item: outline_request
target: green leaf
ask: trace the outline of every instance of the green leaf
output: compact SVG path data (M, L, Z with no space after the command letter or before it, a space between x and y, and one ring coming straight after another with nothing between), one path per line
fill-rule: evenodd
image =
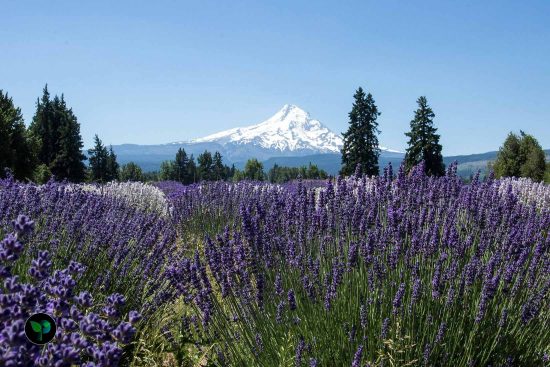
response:
M44 320L42 321L41 322L42 326L42 330L45 334L49 332L51 329L51 325L49 321Z
M38 333L42 332L42 325L41 327L40 323L34 321L30 321L31 326L33 330L34 331Z

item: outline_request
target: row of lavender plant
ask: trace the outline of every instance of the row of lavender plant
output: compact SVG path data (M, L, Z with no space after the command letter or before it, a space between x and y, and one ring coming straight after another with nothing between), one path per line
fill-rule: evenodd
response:
M80 366L117 366L122 359L123 347L131 342L136 333L135 325L140 321L141 315L135 311L131 311L126 315L121 311L126 302L125 297L117 293L112 294L102 303L97 302L89 291L85 290L76 293L77 285L87 268L79 262L71 261L65 269L54 271L49 250L40 251L27 270L28 282L22 282L21 277L12 273L12 268L25 251L24 241L33 233L34 222L24 215L20 215L13 222L13 232L7 234L0 244L0 277L2 281L0 297L0 366L54 366L59 367ZM25 337L25 323L28 317L37 312L47 313L55 319L57 327L54 340L45 346L40 346L32 343Z
M116 195L99 194L70 184L51 182L41 186L20 183L8 178L0 182L0 235L6 236L12 229L12 220L23 213L33 219L36 230L25 237L26 244L18 256L18 261L10 265L9 274L18 277L17 283L36 285L35 275L29 271L37 263L46 263L50 269L65 269L75 262L80 263L85 270L78 273L78 282L72 286L66 302L71 301L72 293L87 292L96 301L97 309L109 302L109 295L116 294L125 299L124 304L117 302L121 315L134 310L144 315L148 322L158 309L165 306L164 289L168 284L161 274L173 257L177 258L181 249L176 246L175 233L170 221L154 211L145 210ZM24 299L16 296L17 289L5 284L0 298L4 301L19 299L14 306L21 307ZM13 311L7 311L4 304L0 307L8 318L14 317ZM94 310L91 305L82 312ZM14 343L22 342L20 337Z
M519 200L511 185L490 179L481 183L476 176L468 186L458 178L453 165L443 178L426 177L421 166L406 176L401 169L395 178L389 166L383 177L373 179L354 177L329 181L325 189L307 188L299 184L283 187L252 183L203 185L182 190L174 201L174 216L186 230L209 227L207 233L218 231L191 255L180 260L166 271L174 287L188 304L178 336L181 342L206 341L217 344L218 356L211 355L210 360L222 365L328 365L442 365L465 366L504 365L540 366L548 363L550 332L549 295L550 283L550 208Z

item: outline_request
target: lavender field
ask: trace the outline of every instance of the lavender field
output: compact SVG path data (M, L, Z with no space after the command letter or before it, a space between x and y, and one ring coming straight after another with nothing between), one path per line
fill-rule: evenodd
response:
M322 181L299 181L282 185L243 181L238 183L216 182L186 186L174 182L85 185L52 182L39 186L8 179L0 180L0 268L0 365L5 366L512 366L550 366L550 186L523 179L474 179L466 185L457 175L453 164L443 178L427 177L419 166L409 174L387 167L380 178L353 177ZM58 327L55 340L43 347L27 342L23 325L30 314L40 311L53 315Z

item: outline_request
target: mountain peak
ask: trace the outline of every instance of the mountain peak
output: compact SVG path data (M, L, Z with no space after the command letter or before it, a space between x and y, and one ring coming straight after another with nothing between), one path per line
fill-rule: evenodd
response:
M267 121L277 120L282 121L288 120L301 121L307 121L309 118L309 114L305 111L297 106L292 104L285 104L278 112L269 119Z
M230 144L235 145L252 144L264 148L283 152L304 151L315 153L338 153L342 144L342 139L323 125L317 120L311 118L309 114L298 106L291 104L286 104L270 118L259 124L241 128L237 128L210 135L206 137L194 140L193 142L214 142L224 145Z
M255 148L263 149L273 156L282 154L284 155L295 154L299 155L308 154L331 153L339 153L343 145L341 136L333 132L319 121L310 117L309 113L294 104L286 104L272 116L259 124L222 131L199 139L192 140L191 143L216 143L230 150L245 151ZM381 146L384 151L393 151Z

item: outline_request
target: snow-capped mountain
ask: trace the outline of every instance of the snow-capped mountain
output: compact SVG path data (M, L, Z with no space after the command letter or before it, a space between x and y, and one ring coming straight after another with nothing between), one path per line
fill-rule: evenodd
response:
M295 105L287 104L271 117L263 122L255 125L231 129L189 141L182 141L165 144L153 145L146 145L126 144L113 146L120 162L125 163L131 161L136 162L147 170L157 170L162 161L173 159L178 149L183 148L190 155L196 157L206 150L213 153L217 151L221 153L225 162L241 168L249 158L255 158L267 163L266 170L272 162L293 166L299 166L311 163L317 165L331 174L337 173L341 162L340 152L343 142L340 134L334 132L317 120L313 118L305 111ZM404 154L381 146L380 164L385 166L385 160L394 159L398 165Z
M333 132L318 120L311 118L308 112L292 104L285 104L280 110L267 120L258 124L246 127L236 128L220 132L201 138L195 139L186 143L216 143L227 148L231 146L243 148L245 146L253 146L286 155L293 152L297 152L301 155L306 154L340 153L343 143L341 136ZM383 147L380 147L382 151L398 153L400 152Z
M195 143L214 142L224 145L229 143L238 145L251 144L264 148L282 151L310 150L319 153L336 153L340 151L343 143L341 137L334 133L319 121L310 117L308 113L295 105L285 104L280 110L267 120L259 124L246 127L230 129L191 141Z

